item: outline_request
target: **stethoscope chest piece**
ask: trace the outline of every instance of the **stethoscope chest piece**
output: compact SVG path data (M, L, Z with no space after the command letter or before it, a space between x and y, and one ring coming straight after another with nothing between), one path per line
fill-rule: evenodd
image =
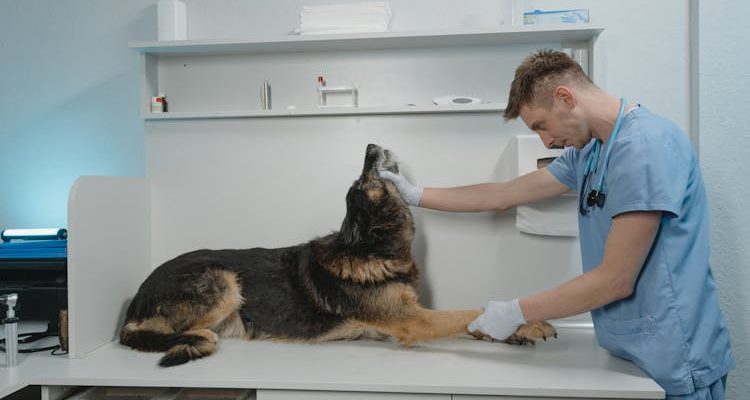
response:
M600 191L591 190L587 197L587 203L588 207L592 207L595 205L601 208L603 207L606 199L606 194Z

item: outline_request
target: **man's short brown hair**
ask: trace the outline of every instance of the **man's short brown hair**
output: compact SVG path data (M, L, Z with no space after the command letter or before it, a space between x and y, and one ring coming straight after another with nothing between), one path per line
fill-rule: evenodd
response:
M552 101L552 92L554 88L562 84L592 84L591 80L587 77L579 64L563 52L546 49L529 55L516 70L514 79L511 86L508 103L504 112L505 121L518 118L521 107L528 105L551 107Z

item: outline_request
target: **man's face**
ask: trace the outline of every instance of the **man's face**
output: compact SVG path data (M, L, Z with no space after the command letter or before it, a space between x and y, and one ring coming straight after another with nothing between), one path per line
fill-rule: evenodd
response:
M555 98L552 107L548 109L540 106L533 106L525 105L520 108L519 115L526 125L532 130L537 133L547 148L559 148L573 146L579 149L583 148L591 139L591 137L582 118L578 117L574 107L570 107L565 101Z

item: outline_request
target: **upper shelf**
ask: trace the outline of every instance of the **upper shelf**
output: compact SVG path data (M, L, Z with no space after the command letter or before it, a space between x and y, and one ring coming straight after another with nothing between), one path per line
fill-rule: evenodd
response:
M461 31L394 32L329 35L287 36L270 38L263 40L195 40L173 41L147 41L131 42L128 46L142 53L179 55L306 52L387 49L437 47L490 45L542 42L578 42L591 40L604 30L602 26L591 24L562 24L560 25L539 25L506 27L490 30Z

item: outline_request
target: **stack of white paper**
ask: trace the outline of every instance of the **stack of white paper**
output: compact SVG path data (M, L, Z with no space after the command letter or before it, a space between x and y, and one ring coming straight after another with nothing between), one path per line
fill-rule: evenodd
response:
M391 16L391 10L388 2L364 2L359 3L332 5L310 6L304 6L299 19L299 28L294 31L300 35L317 34L334 34L368 32L382 32L387 31Z

